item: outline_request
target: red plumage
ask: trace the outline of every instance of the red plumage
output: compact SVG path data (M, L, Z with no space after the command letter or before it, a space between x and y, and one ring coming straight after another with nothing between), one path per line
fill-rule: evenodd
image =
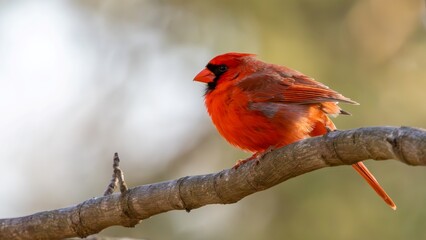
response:
M281 147L308 137L322 135L335 128L333 122L329 119L328 115L348 114L337 105L338 102L357 104L357 103L309 77L299 72L283 66L263 62L255 58L254 54L238 53L227 53L213 58L207 65L193 80L207 83L205 102L208 112L219 132L228 142L244 150L254 153L252 159L268 150ZM395 205L365 166L361 162L353 165L356 170L362 175L378 194L395 210ZM236 168L242 163L238 161Z

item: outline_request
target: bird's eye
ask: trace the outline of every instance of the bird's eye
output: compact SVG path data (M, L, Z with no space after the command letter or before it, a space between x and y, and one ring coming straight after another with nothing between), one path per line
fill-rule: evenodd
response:
M218 68L218 70L222 73L226 72L228 69L229 68L225 65L220 65Z
M209 64L211 63L207 64L206 68L212 72L217 77L219 77L228 70L228 67L224 64L219 65L213 64Z

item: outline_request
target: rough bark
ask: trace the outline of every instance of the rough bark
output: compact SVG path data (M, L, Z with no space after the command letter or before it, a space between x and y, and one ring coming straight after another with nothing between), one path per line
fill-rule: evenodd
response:
M394 159L413 166L426 165L426 130L407 127L369 127L343 131L337 131L331 132L324 136L303 140L266 154L257 165L255 161L245 164L236 169L227 169L216 173L194 176L187 176L174 180L135 187L130 189L122 194L115 194L90 199L74 206L55 210L36 213L28 216L8 219L0 219L0 239L57 239L76 236L82 237L96 233L109 226L118 225L129 227L136 225L139 221L170 210L185 210L189 211L209 204L229 204L234 203L250 194L267 189L293 177L318 169L331 166L349 165L359 161L370 159L379 160Z

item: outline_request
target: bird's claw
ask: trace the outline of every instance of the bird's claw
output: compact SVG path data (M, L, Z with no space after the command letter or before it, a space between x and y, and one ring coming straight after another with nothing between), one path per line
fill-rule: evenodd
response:
M248 159L244 159L243 161L243 159L239 159L235 164L233 167L233 169L237 170L241 165L251 160L250 159L249 157Z
M259 159L255 158L257 159L252 159L251 157L246 159L241 159L237 161L233 167L233 169L237 170L240 166L250 161L253 161L254 160L256 165L258 165L260 163Z
M335 131L337 130L335 129L333 129L327 126L325 126L327 133L329 133Z
M262 152L258 152L254 154L250 157L246 159L241 159L237 161L233 167L233 169L237 170L241 165L254 160L256 165L258 165L260 163L260 159L264 157L263 156L272 151L273 151L274 148L273 147L269 147L268 149Z

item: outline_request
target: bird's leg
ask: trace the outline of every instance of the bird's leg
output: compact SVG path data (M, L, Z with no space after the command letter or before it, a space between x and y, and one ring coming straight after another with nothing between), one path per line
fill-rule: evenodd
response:
M274 150L274 147L270 146L265 151L259 152L254 153L252 156L246 159L241 159L236 162L233 168L236 170L237 169L243 164L250 161L255 160L256 165L260 163L260 159L264 157L263 156L270 152Z

